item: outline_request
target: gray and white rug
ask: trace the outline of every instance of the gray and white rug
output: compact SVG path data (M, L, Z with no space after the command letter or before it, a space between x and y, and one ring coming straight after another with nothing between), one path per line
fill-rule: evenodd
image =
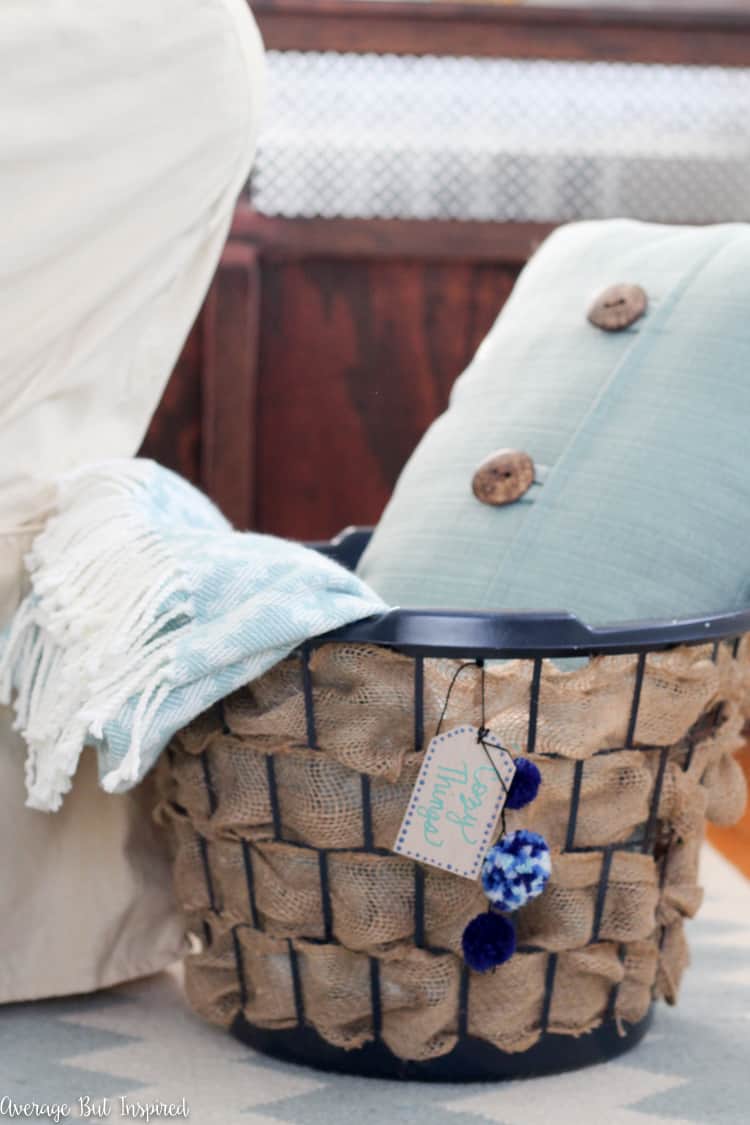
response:
M266 215L379 218L562 222L583 218L634 217L658 222L750 220L750 151L746 121L750 87L750 68L506 59L446 58L303 51L268 51L268 100L249 192L253 205Z
M701 915L689 928L693 958L678 1009L660 1008L650 1035L623 1059L566 1075L523 1082L461 1086L406 1084L332 1076L266 1059L198 1020L185 1005L178 970L90 997L0 1008L0 1122L14 1118L45 1120L85 1118L91 1121L147 1120L148 1106L171 1105L174 1121L187 1118L196 1125L418 1125L571 1125L746 1125L750 1120L750 883L716 853L706 849L702 877L708 893Z

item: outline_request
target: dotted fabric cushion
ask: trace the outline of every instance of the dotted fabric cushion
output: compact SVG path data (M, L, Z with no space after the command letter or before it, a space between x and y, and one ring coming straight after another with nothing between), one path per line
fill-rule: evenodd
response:
M455 386L448 411L433 424L406 466L358 571L390 604L467 609L558 609L572 611L592 625L625 620L685 616L743 608L750 600L750 445L746 434L750 405L750 226L670 227L621 220L568 225L554 232L527 266L496 324ZM499 508L481 503L472 493L472 475L481 461L501 447L523 450L533 458L541 480L515 502ZM649 297L647 313L622 331L606 332L587 321L587 309L600 291L620 281L641 285Z

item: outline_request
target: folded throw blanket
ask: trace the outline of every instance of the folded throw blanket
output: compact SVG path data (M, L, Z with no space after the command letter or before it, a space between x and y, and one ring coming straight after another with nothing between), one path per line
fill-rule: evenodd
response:
M15 702L16 724L28 743L27 806L56 811L71 784L83 745L94 745L98 750L101 785L110 792L124 791L137 783L154 763L174 733L221 698L265 672L305 640L386 609L384 603L353 574L314 551L267 535L235 532L213 504L181 478L150 461L133 460L102 463L79 470L61 481L55 513L36 539L27 560L31 589L16 613L0 656L0 702Z

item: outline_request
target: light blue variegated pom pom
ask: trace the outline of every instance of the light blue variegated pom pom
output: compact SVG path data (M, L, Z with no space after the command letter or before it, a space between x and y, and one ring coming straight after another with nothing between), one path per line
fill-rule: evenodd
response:
M551 871L550 851L546 841L538 834L525 829L520 829L505 836L489 850L482 866L482 886L491 904L504 911L515 911L542 893L548 881Z

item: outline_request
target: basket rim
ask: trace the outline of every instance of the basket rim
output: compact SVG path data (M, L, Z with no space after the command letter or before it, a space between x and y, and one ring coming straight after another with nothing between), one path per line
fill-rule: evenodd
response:
M367 618L311 639L304 647L313 648L332 643L362 644L390 648L411 656L431 658L507 659L519 658L534 659L646 653L683 645L698 645L740 638L750 630L750 609L701 615L691 618L626 622L592 628L570 613L557 610L492 612L437 610L426 608L395 608L383 614ZM351 526L329 541L312 543L307 545L350 569L354 569L372 534L372 528Z

